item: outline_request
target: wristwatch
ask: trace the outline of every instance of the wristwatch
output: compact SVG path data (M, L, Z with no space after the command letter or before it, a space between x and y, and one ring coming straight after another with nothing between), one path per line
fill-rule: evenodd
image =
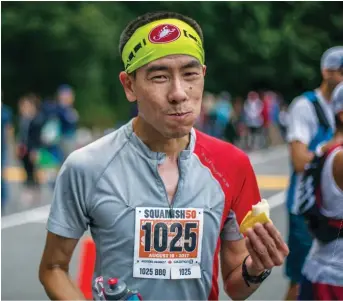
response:
M252 276L248 274L247 268L246 266L246 262L247 258L251 255L248 255L244 260L242 266L242 275L244 280L248 287L250 287L250 285L249 283L255 284L259 284L263 282L271 273L271 269L263 271L260 275L256 276Z

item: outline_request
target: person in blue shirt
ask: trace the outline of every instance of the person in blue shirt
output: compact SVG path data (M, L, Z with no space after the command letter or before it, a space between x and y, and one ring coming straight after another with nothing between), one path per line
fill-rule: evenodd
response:
M39 99L36 95L32 94L22 96L19 100L18 105L19 110L18 127L18 136L16 149L17 157L21 161L27 175L25 184L26 188L33 188L37 187L36 166L34 163L34 152L36 151L37 143L39 144L39 124L37 127L37 118L39 114Z
M232 109L231 100L231 96L228 92L224 91L222 92L221 92L214 107L212 112L213 124L213 136L220 139L223 139L225 135L225 130L227 126L230 121L230 117Z
M7 161L8 138L8 131L12 124L12 110L1 101L1 205L2 213L4 209L6 204L8 195L7 194L7 188L6 181L4 177L4 168L6 167Z
M57 89L58 112L60 118L61 126L61 146L63 153L65 159L75 148L75 139L79 116L75 108L74 109L75 94L71 86L67 85L62 85Z

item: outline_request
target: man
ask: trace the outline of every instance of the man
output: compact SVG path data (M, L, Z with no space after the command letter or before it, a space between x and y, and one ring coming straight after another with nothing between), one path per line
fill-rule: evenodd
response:
M18 103L20 116L19 117L18 135L17 154L18 158L21 160L27 176L25 184L25 189L23 189L21 199L25 202L29 203L37 200L36 194L39 182L37 180L37 168L35 160L36 158L36 152L40 144L40 128L39 115L39 98L33 94L28 94L20 98Z
M286 298L288 300L295 300L298 292L298 284L301 278L301 270L306 256L311 246L312 241L302 216L296 215L294 211L298 201L297 188L306 164L312 160L314 152L318 149L320 151L321 144L331 139L333 134L334 123L334 119L330 105L330 100L332 92L339 82L343 80L342 67L343 69L343 47L333 47L324 53L321 60L321 68L323 80L319 88L313 91L308 92L294 99L289 108L289 123L287 135L287 140L289 144L292 167L290 183L287 194L287 207L289 214L289 230L288 245L290 249L290 254L286 262L286 274L290 281L289 289Z
M230 122L230 120L232 113L231 96L229 92L225 91L222 91L218 96L215 105L213 109L213 130L214 128L213 136L217 138L222 139L226 138L225 135L225 130L227 126Z
M61 140L61 144L63 152L65 159L73 150L77 149L75 144L77 125L79 117L77 112L74 107L75 96L72 88L68 85L61 85L58 89L57 94L59 114L61 123L61 133L62 135Z
M30 157L30 151L28 147L31 140L29 136L30 123L33 120L37 113L37 109L34 97L33 95L25 95L19 99L18 106L19 111L18 134L18 140L16 148L18 157L21 161L25 170L27 176L26 183L25 183L27 187L31 187L36 185L35 172L35 167Z
M4 104L3 105L3 101L1 98L1 209L3 214L8 197L7 192L7 185L6 180L4 174L4 168L6 167L7 163L7 153L9 141L8 142L9 137L9 133L12 128L12 111L9 107Z
M343 300L343 193L343 83L340 83L334 91L332 99L336 125L336 131L332 140L323 147L322 151L323 153L316 156L311 165L307 168L302 182L308 183L306 179L312 179L312 185L302 185L299 193L304 196L304 205L311 204L311 197L316 196L312 201L316 204L320 204L319 210L320 220L318 215L312 215L312 219L309 224L314 236L313 244L309 254L305 262L303 270L303 277L300 288L299 300ZM311 227L311 222L321 226L314 228ZM302 209L303 214L306 211Z
M244 107L245 121L248 128L249 132L247 139L246 145L248 149L253 149L257 147L258 142L260 142L263 125L263 121L264 122L262 113L263 111L264 105L260 98L258 93L254 91L248 92L248 96L245 102Z
M94 278L100 276L122 278L130 288L137 289L145 300L218 300L219 250L226 292L234 299L244 299L254 292L273 267L282 263L289 250L272 223L260 224L247 231L246 239L239 233L238 225L250 209L260 198L255 176L248 157L234 146L194 130L193 126L200 112L206 68L204 64L203 35L199 25L194 20L176 13L158 12L145 14L129 24L120 37L120 49L125 69L119 76L128 101L138 103L138 117L132 120L128 124L70 155L64 164L59 175L47 227L48 232L46 245L40 267L40 280L51 299L83 299L82 294L68 276L68 266L77 242L89 225L98 252L96 260Z

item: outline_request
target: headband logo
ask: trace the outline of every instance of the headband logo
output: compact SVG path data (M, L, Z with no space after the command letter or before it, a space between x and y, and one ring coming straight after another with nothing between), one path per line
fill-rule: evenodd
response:
M161 24L152 29L150 33L148 38L151 43L167 43L172 42L176 40L180 37L181 33L179 29L179 28L174 25L170 24Z

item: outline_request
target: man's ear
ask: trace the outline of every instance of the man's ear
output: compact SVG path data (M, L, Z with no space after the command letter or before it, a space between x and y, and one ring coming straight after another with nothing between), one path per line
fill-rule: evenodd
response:
M202 69L203 67L203 74L205 78L207 67L206 65L203 65Z
M135 94L134 87L134 80L133 76L128 75L126 72L122 71L119 75L119 79L124 89L124 91L129 102L133 102L136 101L137 98Z

